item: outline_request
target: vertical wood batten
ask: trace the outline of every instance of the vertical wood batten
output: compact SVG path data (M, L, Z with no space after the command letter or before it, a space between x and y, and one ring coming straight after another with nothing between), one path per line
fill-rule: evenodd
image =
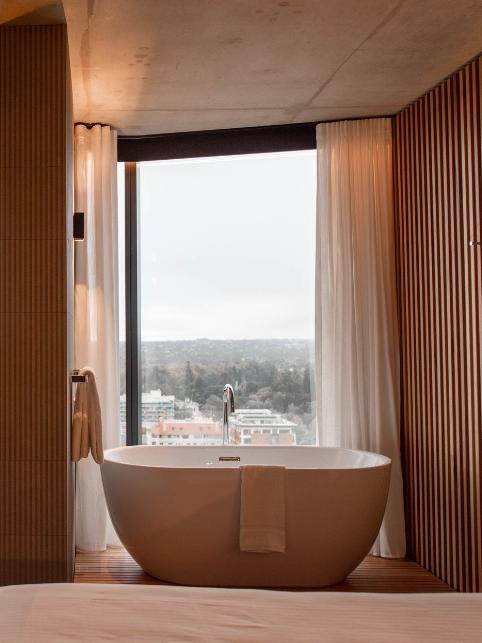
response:
M394 159L400 325L402 352L402 441L406 499L408 552L417 561L459 590L482 591L481 492L482 418L481 413L481 276L482 246L469 246L470 240L481 240L481 63L479 57L428 94L409 106L394 118Z
M67 119L68 103L67 38L66 25L0 27L0 584L70 581L72 531L70 520L68 429L69 423L67 331L70 305L67 295L67 266L69 259L67 235Z

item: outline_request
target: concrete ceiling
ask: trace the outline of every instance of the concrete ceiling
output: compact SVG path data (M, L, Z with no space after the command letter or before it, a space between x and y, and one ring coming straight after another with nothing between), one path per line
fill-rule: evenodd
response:
M143 134L316 121L358 116L393 114L482 50L482 0L63 0L69 35L76 121L111 123L122 134ZM8 0L7 5L41 5L42 1Z
M65 23L65 18L62 5L61 0L0 0L0 25L6 25L10 26L21 25L31 25L50 24Z

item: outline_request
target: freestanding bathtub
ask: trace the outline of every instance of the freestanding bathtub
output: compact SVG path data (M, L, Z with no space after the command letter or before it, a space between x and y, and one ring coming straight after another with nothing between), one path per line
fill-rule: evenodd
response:
M107 503L114 527L127 550L146 572L163 580L188 585L264 587L321 587L339 582L356 567L369 552L381 525L388 493L391 461L386 457L372 453L334 448L300 447L231 447L133 446L107 450L101 469ZM254 464L285 465L286 553L246 553L239 550L240 466ZM219 459L227 457L239 459L230 461Z

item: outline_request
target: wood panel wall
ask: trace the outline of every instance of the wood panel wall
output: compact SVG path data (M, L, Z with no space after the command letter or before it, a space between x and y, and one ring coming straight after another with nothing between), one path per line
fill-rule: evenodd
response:
M69 219L71 151L69 136L70 100L67 66L67 39L65 25L0 27L0 584L58 581L70 580L72 568L72 540L70 490L71 468L68 457L69 395L69 350L67 329L71 307L67 276L70 265Z
M470 245L472 241L482 241L481 218L481 58L468 65L394 117L394 163L398 250L399 304L402 350L402 443L406 499L406 513L409 556L457 589L465 591L482 591L482 517L481 506L482 414L481 407L482 335L482 245Z

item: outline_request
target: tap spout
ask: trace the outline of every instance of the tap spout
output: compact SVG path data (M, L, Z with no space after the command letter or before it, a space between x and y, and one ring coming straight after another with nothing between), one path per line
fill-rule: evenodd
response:
M223 445L229 444L229 414L235 411L235 403L234 388L229 384L225 384L223 392Z

